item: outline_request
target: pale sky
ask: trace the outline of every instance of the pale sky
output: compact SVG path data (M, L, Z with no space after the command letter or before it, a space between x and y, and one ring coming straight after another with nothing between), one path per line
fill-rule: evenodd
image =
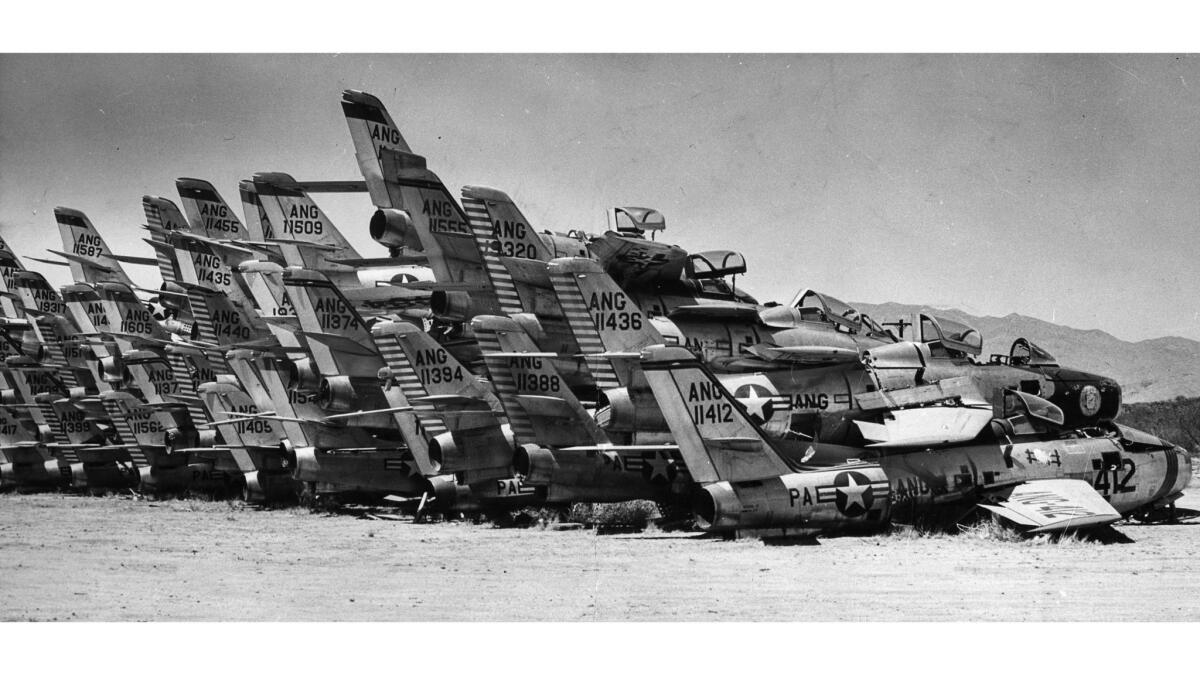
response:
M666 214L665 239L693 251L733 248L745 254L751 271L738 284L763 300L787 301L798 288L813 287L848 301L926 303L992 316L1015 312L1133 340L1171 335L1200 339L1200 189L1200 58L1112 54L1091 56L675 55L286 55L0 55L0 231L19 254L43 257L45 247L61 247L51 210L58 205L83 209L119 253L147 256L140 199L149 192L177 200L173 179L185 175L210 180L240 215L236 183L257 171L285 171L304 181L360 178L339 103L343 88L365 89L384 101L410 144L455 193L466 183L508 191L536 228L603 230L609 205L652 206ZM382 255L365 230L373 208L365 194L315 197L364 256ZM58 285L69 280L67 270L28 262ZM157 270L130 270L143 283L157 282Z

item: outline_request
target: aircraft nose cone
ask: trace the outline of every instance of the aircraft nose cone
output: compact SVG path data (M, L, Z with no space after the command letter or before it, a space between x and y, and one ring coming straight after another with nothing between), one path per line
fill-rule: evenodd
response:
M1183 478L1181 489L1187 488L1191 481L1193 476L1193 464L1191 455L1187 450L1180 446L1176 446L1176 450L1180 457L1180 472Z

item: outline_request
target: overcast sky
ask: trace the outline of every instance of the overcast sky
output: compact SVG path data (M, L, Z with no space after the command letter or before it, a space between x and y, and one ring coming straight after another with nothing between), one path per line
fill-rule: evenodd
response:
M262 55L4 55L0 57L0 232L20 255L37 255L60 244L51 209L60 204L84 210L119 253L152 256L143 236L142 194L176 197L174 179L183 175L209 179L241 215L235 183L257 171L285 171L304 181L360 178L339 103L342 88L365 89L383 100L408 140L456 194L463 184L487 185L507 191L537 228L603 230L609 205L652 206L668 218L665 239L694 251L729 248L744 252L751 270L738 284L761 299L785 301L799 288L813 287L848 301L927 303L995 316L1016 312L1081 328L1100 328L1126 340L1178 335L1200 340L1200 189L1200 59L1174 56L853 56ZM365 230L373 208L365 194L316 197L361 254L381 255ZM69 280L67 269L29 263L59 285ZM157 271L144 267L134 280L157 283Z

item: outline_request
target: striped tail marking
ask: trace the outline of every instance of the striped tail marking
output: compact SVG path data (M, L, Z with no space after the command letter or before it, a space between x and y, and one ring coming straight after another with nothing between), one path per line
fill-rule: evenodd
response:
M620 387L620 382L609 358L596 355L606 351L599 331L588 310L586 301L581 290L572 275L550 274L551 282L569 325L584 356L589 369L593 375L599 388L605 390Z
M379 335L375 339L381 355L391 372L393 378L413 407L421 427L427 438L431 438L447 431L447 428L432 404L419 402L414 400L426 396L428 392L417 376L416 369L400 344L398 337L390 335L385 337Z
M481 257L485 264L485 270L491 280L501 308L506 314L521 313L525 310L516 286L511 274L491 247L493 240L492 228L486 205L482 200L464 195L462 199L462 205Z
M523 408L516 400L518 389L512 371L507 362L507 357L494 355L502 351L498 336L493 332L477 331L476 336L495 391L502 404L515 440L520 444L537 442L532 422Z

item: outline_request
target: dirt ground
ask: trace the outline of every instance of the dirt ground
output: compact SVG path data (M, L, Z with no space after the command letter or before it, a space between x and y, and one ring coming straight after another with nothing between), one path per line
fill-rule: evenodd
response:
M466 523L425 524L312 513L296 508L262 512L233 503L188 500L148 502L128 498L0 494L0 619L21 621L228 620L666 620L901 621L924 620L1200 620L1200 519L1173 525L1120 524L1117 529L1133 543L1005 541L968 535L924 537L899 534L822 539L818 545L770 546L751 540L728 542L687 534L596 535L590 531L497 528ZM1194 490L1178 503L1185 508L1200 509L1200 491Z

